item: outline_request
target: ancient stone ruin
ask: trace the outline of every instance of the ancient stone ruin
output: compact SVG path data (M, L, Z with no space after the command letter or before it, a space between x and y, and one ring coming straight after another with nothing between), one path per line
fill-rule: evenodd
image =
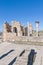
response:
M3 29L3 41L28 41L30 39L31 41L31 36L33 41L34 39L34 37L38 37L39 35L39 30L38 32L39 24L38 26L39 22L40 21L36 21L36 30L35 32L31 24L32 23L28 23L27 27L21 26L19 22L17 21L12 21L12 24L10 25L6 22L5 24L4 22Z

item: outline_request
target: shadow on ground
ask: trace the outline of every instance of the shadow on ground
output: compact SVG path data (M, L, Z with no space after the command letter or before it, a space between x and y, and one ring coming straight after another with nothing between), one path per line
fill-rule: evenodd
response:
M7 65L14 65L12 64L16 61L17 57L16 57Z
M0 60L5 57L9 54L14 51L13 49L8 52L4 54L0 57Z
M30 54L28 56L28 60L27 65L33 65L34 61L35 61L36 53L34 49L31 49Z
M20 57L25 53L25 49L20 53L19 57Z

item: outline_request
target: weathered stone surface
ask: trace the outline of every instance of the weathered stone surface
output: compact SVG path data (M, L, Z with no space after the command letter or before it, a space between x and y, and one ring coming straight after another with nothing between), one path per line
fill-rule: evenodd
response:
M30 50L35 50L36 54L35 59L33 63L33 65L43 65L43 49L42 51L43 47L43 46L38 45L40 46L36 45L32 45L32 44L30 41L31 45L30 45L26 43L26 45L24 41L21 45L21 43L19 44L6 42L4 42L0 44L0 65L27 65L29 60L28 60L30 52L32 51ZM25 49L25 52L21 55L23 56L19 56L24 49ZM14 50L12 52L8 52L11 50ZM34 44L35 44L35 43L34 42ZM17 57L17 58L16 59L16 57Z
M33 30L32 25L29 23L27 27L25 27L21 26L19 22L13 21L12 22L11 27L7 22L3 25L3 29L2 40L5 41L25 41L38 42L43 42L43 32L37 32L39 30L37 29L36 32ZM39 27L35 27L37 28ZM39 33L39 37L38 35ZM38 24L38 23L37 22L37 24ZM41 34L42 34L42 35L41 36Z

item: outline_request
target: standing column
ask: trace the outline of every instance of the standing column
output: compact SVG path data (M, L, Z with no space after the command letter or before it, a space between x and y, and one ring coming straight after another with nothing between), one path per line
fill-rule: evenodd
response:
M30 30L29 29L30 29L29 25L30 27L30 23L28 23L28 32L28 36L30 36Z
M32 26L29 22L28 27L28 36L32 36Z
M38 28L39 30L39 21L34 22L36 23L36 34L37 38L39 35L38 30L39 32Z
M32 36L32 25L30 23L30 36Z

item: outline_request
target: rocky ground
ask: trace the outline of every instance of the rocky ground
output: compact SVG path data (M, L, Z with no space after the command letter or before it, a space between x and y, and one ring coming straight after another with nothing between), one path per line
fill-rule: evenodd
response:
M33 46L31 42L31 45L30 45L23 43L18 43L18 44L14 42L13 43L11 42L1 42L0 45L0 65L28 65L29 59L29 55L31 52L31 50L34 50L35 54L36 52L34 63L33 61L33 65L43 65L43 46L39 45L34 45L33 43Z

